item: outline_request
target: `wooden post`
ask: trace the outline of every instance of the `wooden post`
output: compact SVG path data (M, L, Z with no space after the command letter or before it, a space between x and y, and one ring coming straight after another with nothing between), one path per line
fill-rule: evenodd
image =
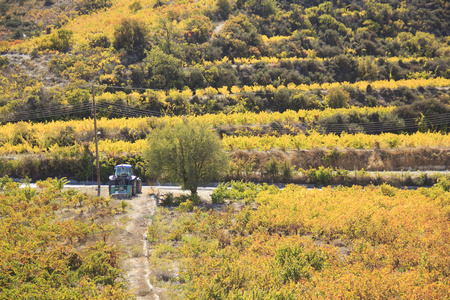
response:
M93 108L94 124L95 139L96 157L96 170L97 176L98 192L97 194L100 198L101 193L101 189L100 172L99 162L98 143L98 135L97 128L96 113L95 94L95 87L93 84L92 89Z

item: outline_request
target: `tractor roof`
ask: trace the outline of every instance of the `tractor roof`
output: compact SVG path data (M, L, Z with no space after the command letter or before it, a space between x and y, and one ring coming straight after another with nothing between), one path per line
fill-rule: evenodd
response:
M117 165L116 168L119 167L127 168L131 168L132 166L129 164L119 164L121 165Z

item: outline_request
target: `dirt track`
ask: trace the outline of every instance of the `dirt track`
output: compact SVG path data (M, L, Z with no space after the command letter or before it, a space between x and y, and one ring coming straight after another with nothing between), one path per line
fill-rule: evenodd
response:
M125 223L121 230L119 230L110 238L110 242L116 244L122 252L123 259L120 264L125 273L125 279L130 290L132 290L138 300L155 300L160 298L154 291L150 280L150 270L148 262L148 252L146 234L148 226L152 221L151 217L154 215L156 206L156 194L163 194L170 193L179 194L184 192L177 189L169 189L165 188L160 190L156 188L148 187L144 186L141 194L129 199L124 200L129 205L126 209L127 213L114 216L112 222L118 225ZM96 186L85 186L77 188L81 192L93 195L97 195ZM208 199L212 191L199 191L199 196L203 199ZM101 190L101 196L108 197L108 187L104 186ZM123 200L113 200L116 204Z

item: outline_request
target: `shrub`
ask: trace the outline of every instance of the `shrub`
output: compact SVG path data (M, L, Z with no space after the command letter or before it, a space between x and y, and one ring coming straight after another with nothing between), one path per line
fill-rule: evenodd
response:
M50 35L41 40L38 46L39 51L40 50L54 50L62 52L66 52L70 49L72 41L72 37L73 33L71 30L64 29L60 29L56 32L54 32Z
M437 183L434 185L439 188L440 188L445 191L448 192L450 191L450 178L448 177L440 177L442 178L438 178Z
M270 160L263 164L262 171L263 175L268 177L269 179L270 177L271 182L275 182L279 177L279 162L275 159L270 159Z
M317 169L310 168L309 170L303 170L302 168L301 172L305 174L309 181L313 183L319 183L317 184L327 185L331 182L334 177L333 170L332 168L326 168L322 166L321 166Z
M385 196L392 197L393 197L397 194L397 190L396 188L389 185L390 184L383 183L380 187L380 193Z
M111 1L109 0L78 0L76 4L76 10L82 14L88 14L97 10L104 8L106 8L111 6Z
M100 47L101 48L109 48L111 44L111 43L108 37L104 35L96 35L95 37L94 35L89 43L89 46L92 48Z
M216 10L214 15L219 17L219 19L224 20L225 20L229 17L227 16L232 13L232 5L230 1L228 0L218 0L216 3Z
M197 15L187 20L186 25L186 31L184 34L185 39L190 43L203 43L207 41L210 37L212 32L213 26L211 20L205 16Z
M172 193L168 193L162 198L161 205L164 206L173 206L174 204L174 197Z
M302 246L296 246L286 245L278 248L275 254L275 262L279 268L279 273L283 283L299 281L302 278L310 279L312 269L320 271L323 267L325 259L319 252L305 252Z
M348 103L350 99L350 94L341 88L337 87L338 88L332 88L330 89L325 97L325 101L328 106L332 108L343 108L348 106Z
M130 11L134 12L134 13L139 10L142 9L142 5L140 1L138 0L136 0L131 4L129 6Z
M2 67L8 64L8 58L6 57L0 56L0 67Z
M144 51L146 47L147 43L147 31L145 27L142 23L137 20L124 18L115 30L114 35L114 40L113 45L116 50L124 49L129 56L134 56L138 60L144 59Z
M211 196L212 203L218 204L223 203L225 198L229 197L229 193L228 189L230 185L230 183L220 183L214 190Z
M184 202L181 202L179 205L179 206L178 210L181 211L189 212L193 211L194 206L194 202L188 199Z

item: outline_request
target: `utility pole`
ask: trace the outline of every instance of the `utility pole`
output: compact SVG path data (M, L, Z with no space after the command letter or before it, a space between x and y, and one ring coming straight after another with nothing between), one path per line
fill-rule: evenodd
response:
M101 190L100 172L99 163L98 142L98 135L97 128L96 113L95 94L95 87L96 86L92 85L92 93L93 105L94 125L95 138L96 158L96 169L97 177L98 191L98 195L100 198Z

